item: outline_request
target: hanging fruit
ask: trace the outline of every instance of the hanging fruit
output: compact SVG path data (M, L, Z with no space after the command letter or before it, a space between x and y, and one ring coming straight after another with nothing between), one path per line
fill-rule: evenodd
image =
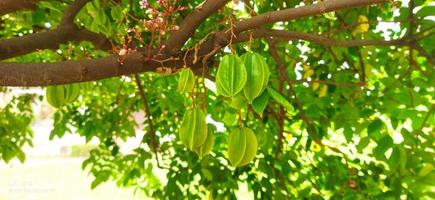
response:
M270 75L268 66L264 57L257 53L253 52L247 52L241 57L244 62L246 68L247 74L247 79L246 83L244 87L244 93L249 103L252 103L254 99L261 95L265 89L268 83L269 79L269 75Z
M216 129L214 125L208 124L207 127L208 128L207 133L207 137L204 143L194 150L198 155L200 158L201 159L205 156L210 153L214 145L215 139L214 132L215 134Z
M65 103L65 90L64 86L60 85L55 85L57 86L48 86L46 89L46 96L48 103L52 106L56 108L58 108L64 105Z
M258 145L256 136L253 131L249 128L244 127L242 128L237 128L233 130L230 134L229 138L228 151L228 157L232 166L236 167L240 167L249 164L254 158L256 154Z
M63 106L76 100L80 94L80 85L78 84L71 84L67 85L63 85L49 86L46 89L46 96L48 103L52 106L56 108L59 108Z
M216 78L216 83L217 93L223 96L232 97L239 93L242 90L246 83L247 78L247 74L246 69L243 62L241 58L236 55L225 55L221 60L217 71Z
M178 91L181 92L187 93L192 91L195 85L195 76L193 72L190 68L183 68L180 73L180 77L178 83Z
M202 110L198 108L194 108L188 110L185 112L181 126L179 130L179 136L181 141L185 146L191 150L195 149L202 145L206 141L207 135L207 125L205 120L206 116Z
M66 103L70 103L74 101L79 97L80 93L80 85L78 84L70 84L68 85L64 85L65 89L65 99Z

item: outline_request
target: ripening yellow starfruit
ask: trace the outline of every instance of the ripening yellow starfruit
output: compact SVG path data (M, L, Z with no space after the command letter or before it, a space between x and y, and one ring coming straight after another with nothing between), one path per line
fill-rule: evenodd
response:
M221 60L217 71L216 78L216 84L217 94L228 97L233 97L241 91L245 85L247 79L247 75L246 68L241 58L236 55L225 55Z
M369 29L369 22L366 16L362 15L359 15L357 20L359 25L355 28L354 32L364 33L368 31Z
M195 85L195 76L193 72L190 68L185 68L180 71L180 77L178 83L178 91L181 92L187 93L192 91Z
M312 69L311 68L309 65L305 64L303 66L304 75L303 73L303 78L306 79L312 76L313 74L314 76L315 71Z
M317 90L320 86L319 82L313 82L312 85L312 89L313 91Z
M320 90L319 95L319 97L323 97L326 96L328 90L328 86L327 85L323 85Z
M241 56L241 58L244 62L246 68L247 74L247 80L243 90L246 98L251 105L253 100L262 94L268 84L270 72L265 59L262 55L254 52L248 52Z
M205 141L207 137L207 132L206 115L201 109L197 108L193 108L188 110L185 112L181 126L179 130L179 136L182 143L191 150L195 149L202 145Z
M207 126L208 130L207 133L207 137L204 143L194 150L198 155L200 158L201 159L205 156L210 153L214 145L215 139L214 132L215 134L216 129L214 125L208 124Z
M254 132L249 128L244 127L242 128L237 128L233 130L230 134L229 138L228 151L228 157L232 166L237 167L243 166L249 164L254 158L256 154L258 144L256 136Z

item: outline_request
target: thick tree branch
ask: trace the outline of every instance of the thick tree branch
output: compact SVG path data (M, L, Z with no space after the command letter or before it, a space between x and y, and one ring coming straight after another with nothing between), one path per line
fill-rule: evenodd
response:
M203 5L191 12L183 21L180 25L178 30L174 31L170 33L170 37L165 43L166 48L166 52L172 54L180 50L184 44L194 33L197 27L208 17L226 5L229 0L206 0Z
M0 16L3 15L19 10L30 9L35 9L37 4L39 0L0 0Z
M73 83L98 80L112 77L132 74L150 71L157 71L158 68L166 67L167 68L178 68L183 66L182 57L159 60L149 59L145 61L146 55L138 52L132 52L132 53L123 58L113 55L104 58L73 61L68 61L53 63L14 63L0 62L0 86L42 86ZM194 64L190 62L188 64L193 68L198 68L202 67L202 64ZM123 59L123 64L122 66L118 60Z
M47 49L57 49L61 43L62 44L72 41L92 41L96 47L102 49L109 49L111 46L110 42L102 35L86 30L80 30L74 25L73 20L75 16L80 10L89 0L77 0L69 6L66 10L61 23L58 28L51 30L14 38L0 40L0 60L2 60L30 53L36 50Z
M239 33L248 30L260 27L266 24L282 21L287 21L300 18L329 12L349 8L363 6L380 3L386 2L386 0L328 0L316 4L310 5L294 8L286 9L278 11L273 11L265 13L258 15L246 20L239 21L234 24L234 32Z
M96 48L103 49L109 49L111 46L110 42L102 35L86 30L80 30L73 26L66 26L57 29L41 32L20 37L11 38L11 39L0 40L0 60L11 58L18 56L27 54L36 51L34 50L51 49L57 49L60 44L64 44L70 41L90 41L94 44Z

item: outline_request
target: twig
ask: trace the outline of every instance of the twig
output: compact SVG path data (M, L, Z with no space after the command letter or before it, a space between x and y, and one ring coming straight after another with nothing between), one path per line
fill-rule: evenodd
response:
M420 129L422 130L425 126L425 125L427 122L430 116L435 109L435 104L432 104L431 108L426 115L423 121Z
M283 93L284 86L285 80L288 80L288 76L286 71L285 66L280 58L276 49L275 42L268 38L269 50L271 54L273 58L274 57L278 65L280 83L279 86L279 93ZM278 119L277 117L279 127L278 128L278 132L277 145L274 157L275 157L276 160L278 156L281 151L282 147L282 143L284 131L284 126L285 112L283 106L280 105Z
M151 116L150 110L148 104L147 98L144 92L144 91L140 78L138 74L135 74L134 76L138 88L138 92L144 105L144 111L146 115L147 119L148 127L148 134L145 134L141 142L142 144L145 140L145 136L148 135L149 135L151 140L151 144L154 150L156 157L157 166L160 168L162 168L160 165L158 157L158 145L155 138L155 133Z
M310 80L310 81L306 79L302 79L298 80L289 80L287 81L293 84L298 83L319 83L331 85L337 86L350 87L359 87L364 86L367 84L364 82L337 82L326 80Z

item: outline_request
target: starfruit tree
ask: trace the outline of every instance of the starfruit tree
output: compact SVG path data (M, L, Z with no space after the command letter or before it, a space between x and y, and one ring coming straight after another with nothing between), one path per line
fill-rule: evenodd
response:
M91 151L82 167L95 178L90 187L94 188L105 181L114 181L121 187L131 187L154 199L237 199L242 187L246 187L249 198L260 199L435 199L434 143L435 47L434 1L425 0L156 0L0 0L0 91L6 93L18 87L36 87L45 89L45 95L25 94L17 95L0 109L0 157L5 163L13 159L26 160L22 147L32 144L33 132L30 127L34 118L33 105L39 101L48 102L55 110L50 138L74 134L99 141L99 146ZM140 144L130 152L119 151L125 140L137 137L139 132L145 132ZM144 121L138 121L132 117L136 113L145 113ZM155 170L165 173L166 178L157 178Z

